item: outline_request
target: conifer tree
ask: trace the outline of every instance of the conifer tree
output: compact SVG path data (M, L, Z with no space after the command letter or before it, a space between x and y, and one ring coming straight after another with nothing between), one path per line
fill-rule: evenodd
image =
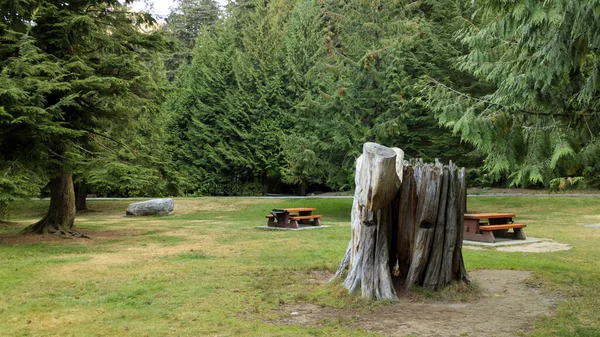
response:
M169 53L165 60L169 79L174 79L177 70L182 64L187 65L191 63L192 52L196 40L202 31L206 30L210 31L210 27L213 27L222 13L221 12L218 3L214 0L177 0L171 12L166 19L166 23L161 27L171 39L178 42L179 50L176 52Z
M486 92L474 92L458 88L449 82L438 78L428 78L426 89L431 99L426 103L435 110L440 121L461 135L463 139L473 144L486 155L485 166L497 179L508 175L512 185L535 184L549 186L565 186L587 177L591 184L598 185L600 145L597 138L600 133L599 94L600 55L596 49L600 40L600 10L596 1L571 1L563 0L547 1L511 2L491 0L474 2L473 6L479 9L476 16L461 18L469 25L459 32L458 38L468 48L468 52L457 60L457 67L468 72L481 81L489 84Z
M320 45L324 51L307 76L313 86L308 92L311 98L304 98L297 107L298 114L306 116L307 123L298 123L294 134L303 137L312 137L311 142L298 142L308 146L304 153L315 153L315 157L320 159L324 181L330 186L337 189L350 189L353 184L354 159L358 156L361 144L370 141L401 146L410 157L458 159L468 150L462 147L457 139L439 127L429 110L415 103L415 99L422 94L415 84L421 75L434 73L445 77L456 77L461 75L450 68L445 60L457 53L446 28L452 22L442 13L456 10L451 1L427 1L413 2L397 1L367 1L319 2L319 18L324 29Z
M160 60L154 56L156 50L164 47L164 40L155 32L144 32L154 21L149 15L132 13L120 2L115 0L97 1L63 1L42 0L38 1L1 1L0 36L2 47L0 51L0 79L2 83L0 117L0 153L3 171L10 173L8 163L16 163L49 179L51 201L49 211L43 219L27 228L24 232L65 234L72 231L75 207L72 175L81 161L82 153L95 152L89 144L98 144L97 139L110 140L113 147L125 145L120 137L144 116L150 118L158 113L156 97L160 97L162 89L150 72ZM16 182L23 174L18 173Z
M445 28L455 16L444 13L462 10L450 1L422 1L415 3L403 0L326 2L313 0L281 1L246 0L231 3L228 11L215 27L202 32L195 47L191 67L182 70L167 109L172 118L170 131L178 165L185 168L192 182L187 192L212 193L233 193L234 189L226 185L249 185L274 179L299 185L302 194L309 184L325 184L334 189L352 189L354 162L364 141L373 141L402 146L411 157L459 159L465 151L458 139L439 127L430 111L414 101L423 94L415 84L424 73L444 78L459 78L465 75L450 68L447 58L457 55L456 44L450 39L451 31Z
M281 136L285 119L281 114L285 109L284 83L280 80L281 54L279 44L283 21L275 14L286 11L286 2L272 2L269 7L258 1L254 7L236 6L230 7L229 19L220 21L209 31L202 32L196 42L191 65L180 73L175 85L178 89L172 93L166 108L171 118L169 131L177 165L187 173L189 185L187 189L188 193L233 195L240 194L258 194L266 192L261 186L270 175L277 175L281 164Z

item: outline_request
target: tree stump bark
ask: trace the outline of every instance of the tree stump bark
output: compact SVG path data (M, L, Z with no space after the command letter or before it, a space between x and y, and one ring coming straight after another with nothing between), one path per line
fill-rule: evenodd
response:
M439 289L454 281L470 282L462 257L462 236L463 218L466 202L465 170L453 164L444 165L440 163L426 164L421 161L410 163L404 161L402 149L389 148L373 143L366 143L363 147L363 153L357 160L355 181L356 188L351 217L351 240L334 278L340 278L346 268L350 269L343 284L351 293L360 292L364 298L383 300L397 300L396 287L407 290L416 285L431 289Z

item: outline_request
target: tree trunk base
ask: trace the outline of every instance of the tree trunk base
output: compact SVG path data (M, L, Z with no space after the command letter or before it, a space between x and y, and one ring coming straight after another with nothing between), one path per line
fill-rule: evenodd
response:
M56 177L51 180L50 185L50 206L46 215L39 221L25 228L22 232L24 234L53 234L61 236L89 237L87 235L79 233L73 230L76 211L74 187L71 173L61 168Z
M48 220L48 214L43 219L33 224L28 226L20 232L23 234L36 234L47 235L45 234L57 235L66 238L71 237L88 238L92 238L85 234L78 232L74 230L76 227L72 225L68 225L53 223Z
M66 238L70 238L74 237L79 238L84 238L91 239L91 237L83 233L78 232L71 229L67 230L61 229L56 229L52 226L41 226L39 222L25 228L25 229L20 232L24 235L31 234L40 235L38 234L47 235L56 235L66 239Z

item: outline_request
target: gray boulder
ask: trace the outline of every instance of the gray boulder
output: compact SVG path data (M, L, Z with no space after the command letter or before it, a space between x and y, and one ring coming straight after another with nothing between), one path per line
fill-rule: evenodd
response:
M154 199L146 201L133 203L128 206L126 213L128 215L136 216L159 215L168 215L173 213L174 207L174 200L171 198L165 198L161 199Z

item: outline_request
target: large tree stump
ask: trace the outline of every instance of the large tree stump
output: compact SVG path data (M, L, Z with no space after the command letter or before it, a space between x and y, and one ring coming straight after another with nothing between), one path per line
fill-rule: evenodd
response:
M396 288L410 289L414 284L431 289L439 289L454 281L470 282L462 257L462 231L466 189L464 169L453 164L443 165L438 162L434 164L426 164L421 161L410 163L404 161L402 149L388 148L372 142L363 145L363 153L357 160L355 181L356 188L351 217L351 240L334 278L340 277L345 269L350 268L343 285L351 292L360 292L364 298L396 300Z

